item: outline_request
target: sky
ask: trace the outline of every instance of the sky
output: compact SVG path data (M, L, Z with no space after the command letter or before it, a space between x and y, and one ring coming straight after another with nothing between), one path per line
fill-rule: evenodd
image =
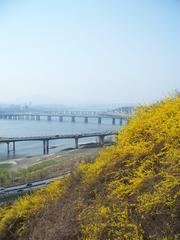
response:
M180 89L180 0L61 0L0 0L0 102L16 103L20 102L70 104L108 104L147 103L155 101Z

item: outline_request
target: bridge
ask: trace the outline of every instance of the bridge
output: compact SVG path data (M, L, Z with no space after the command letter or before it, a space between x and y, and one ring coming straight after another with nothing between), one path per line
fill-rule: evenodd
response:
M102 124L102 119L105 118L112 119L112 124L115 125L116 121L117 120L118 120L120 125L123 125L123 123L126 123L128 118L129 114L123 113L106 112L86 111L62 111L60 112L0 112L0 119L19 120L35 120L39 121L43 118L47 119L47 121L50 121L54 119L58 119L61 122L63 122L63 118L71 118L71 121L74 122L76 121L76 118L84 118L84 123L88 123L89 118L93 118L97 119L98 124Z
M3 138L1 137L0 139L0 143L6 143L7 145L7 150L8 156L11 150L15 155L15 143L17 142L38 141L42 141L43 143L43 154L48 154L49 152L49 142L50 140L67 139L74 139L75 141L75 148L78 149L78 143L79 139L84 138L94 137L98 137L99 141L99 145L102 146L104 145L104 139L106 136L110 136L115 135L118 133L115 131L103 131L105 132L100 132L82 133L72 134L56 135L40 136L22 137L15 137L9 138L11 137ZM10 148L12 144L12 151Z

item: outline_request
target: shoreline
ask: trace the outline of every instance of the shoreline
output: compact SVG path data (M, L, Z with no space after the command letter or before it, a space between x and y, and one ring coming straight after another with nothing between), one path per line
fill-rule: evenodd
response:
M79 148L78 149L72 148L66 148L59 151L55 153L51 153L47 155L28 156L24 156L17 158L0 161L0 167L2 167L4 165L10 165L6 168L11 171L15 171L21 169L26 169L26 168L34 166L46 161L52 160L52 161L57 159L58 158L68 158L68 154L70 159L71 157L72 159L72 155L76 155L77 158L79 154L89 154L89 152L95 153L96 152L100 151L103 147L99 146L99 144L95 142L84 142L86 143L79 144ZM106 142L104 145L104 147L112 145L114 143L112 142Z

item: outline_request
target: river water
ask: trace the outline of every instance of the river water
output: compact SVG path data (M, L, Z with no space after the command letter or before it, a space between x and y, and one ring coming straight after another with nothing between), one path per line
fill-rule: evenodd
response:
M88 123L84 123L84 118L76 118L76 122L72 123L70 118L63 118L63 122L59 122L58 119L52 119L52 121L47 121L47 119L43 119L39 121L27 120L0 120L0 137L10 137L27 136L56 135L73 133L88 132L102 131L111 130L115 130L120 128L119 122L117 119L115 125L112 125L112 119L102 119L102 124L97 124L98 119L89 118ZM42 145L43 145L42 141L38 142L39 141L30 142L16 142L16 152L15 157L11 151L8 157L7 152L7 144L0 144L0 161L8 159L19 158L19 157L41 155L43 150ZM50 153L58 152L59 151L71 147L76 147L73 139L57 140L50 141ZM96 140L96 138L85 138L79 140L79 143L83 143Z

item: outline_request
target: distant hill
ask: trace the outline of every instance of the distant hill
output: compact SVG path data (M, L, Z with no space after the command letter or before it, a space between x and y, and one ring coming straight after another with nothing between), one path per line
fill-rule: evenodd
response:
M179 239L180 213L180 179L178 170L180 157L180 97L160 101L152 106L138 108L134 118L130 119L129 124L119 131L116 144L103 150L95 162L80 165L71 175L59 182L55 182L47 188L39 191L33 195L24 197L11 206L0 209L0 240L7 240L23 239L34 240L73 240L77 239L92 240L146 240L150 239L171 240Z

